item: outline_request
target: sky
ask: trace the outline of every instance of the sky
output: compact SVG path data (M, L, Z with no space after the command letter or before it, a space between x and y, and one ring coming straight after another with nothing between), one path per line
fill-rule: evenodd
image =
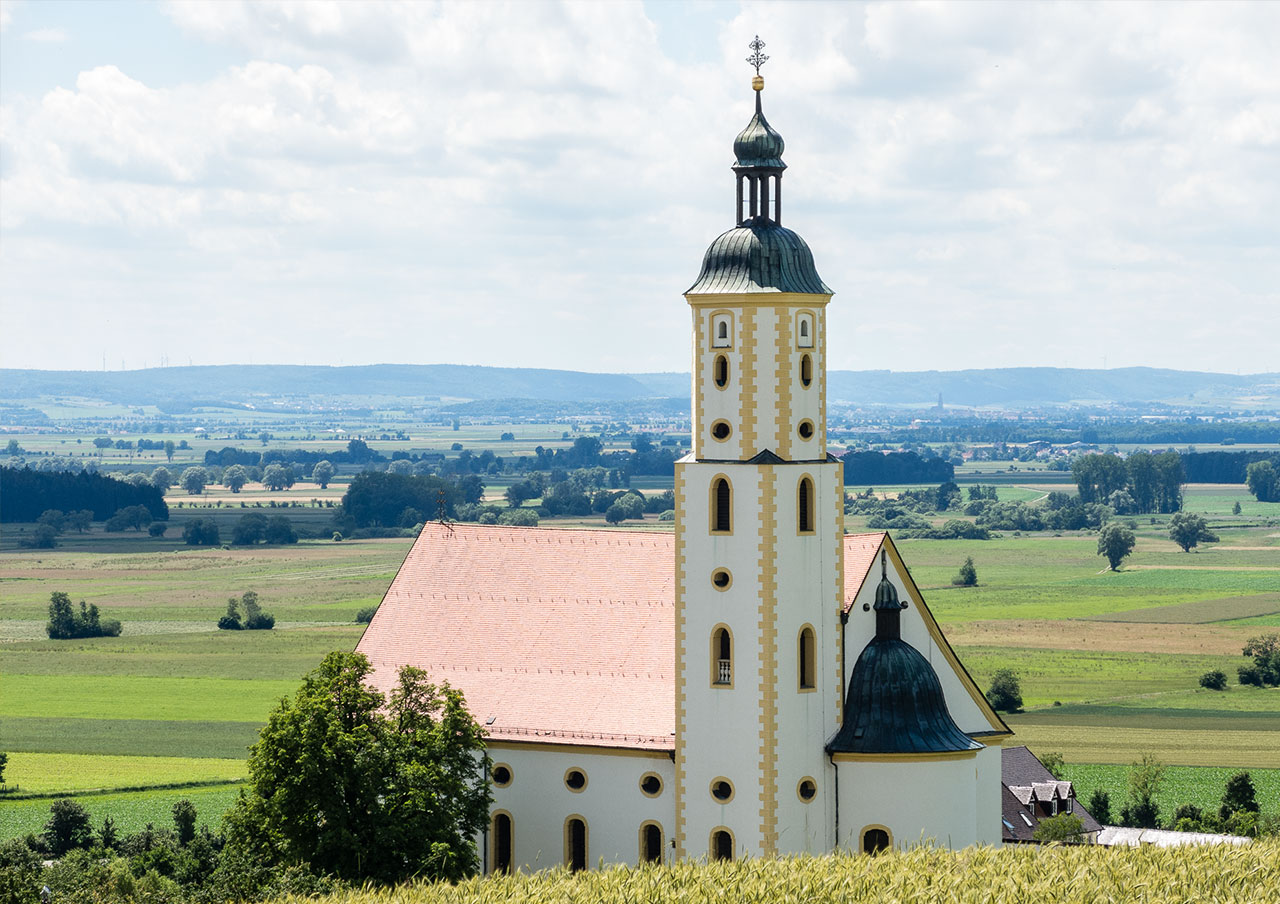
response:
M477 364L617 372L687 371L690 315L681 293L695 281L706 246L733 223L732 140L753 113L748 44L757 33L766 44L764 111L786 141L785 224L805 238L834 297L827 311L831 369L942 370L1002 366L1161 367L1241 373L1280 371L1280 3L1150 3L308 2L100 2L0 0L0 367L99 370L193 364Z

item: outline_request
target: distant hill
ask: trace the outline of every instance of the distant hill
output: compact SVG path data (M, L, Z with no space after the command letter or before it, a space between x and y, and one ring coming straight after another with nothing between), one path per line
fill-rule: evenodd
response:
M74 397L134 406L155 405L164 410L187 410L193 405L258 405L275 400L315 398L390 398L429 401L507 400L617 402L688 398L689 376L681 373L605 374L560 370L453 365L383 365L361 366L234 365L160 368L130 371L56 371L0 369L0 399L7 402ZM1195 404L1231 402L1236 407L1274 408L1280 400L1280 373L1237 375L1144 368L1089 370L1046 367L904 372L874 371L834 371L829 374L829 400L859 405L929 406L941 396L945 404L967 406L1008 406L1105 402Z

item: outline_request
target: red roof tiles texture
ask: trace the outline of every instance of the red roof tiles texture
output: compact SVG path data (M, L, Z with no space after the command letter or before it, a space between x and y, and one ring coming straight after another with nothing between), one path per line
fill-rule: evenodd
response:
M674 536L640 531L541 529L434 523L423 528L357 648L374 663L373 684L388 693L401 666L414 665L463 692L469 709L495 740L668 750L674 748ZM846 536L846 572L854 592L869 568L883 534Z

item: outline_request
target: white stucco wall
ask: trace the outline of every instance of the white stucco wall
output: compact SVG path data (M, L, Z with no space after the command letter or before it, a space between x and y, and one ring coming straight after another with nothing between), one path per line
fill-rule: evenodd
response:
M656 821L663 829L664 861L671 860L674 819L674 769L667 753L602 752L545 745L545 749L529 749L530 744L514 747L492 742L488 751L495 764L507 764L513 772L509 787L493 789L491 812L509 812L513 825L513 862L519 870L531 871L565 864L564 825L569 816L581 816L588 826L587 853L588 868L595 869L600 862L636 864L640 859L640 828L645 821ZM639 788L642 777L652 771L663 781L661 794L648 798ZM563 778L573 768L582 770L589 779L581 792L570 791ZM479 841L486 873L494 868L491 832Z

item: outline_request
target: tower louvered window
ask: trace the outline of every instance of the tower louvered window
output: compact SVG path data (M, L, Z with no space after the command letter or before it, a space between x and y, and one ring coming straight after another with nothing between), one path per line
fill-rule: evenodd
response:
M731 500L731 489L727 479L721 478L716 481L714 494L715 500L715 508L712 531L726 533L732 531Z
M803 532L810 532L814 531L812 504L813 489L812 482L809 478L803 478L800 482L798 494L798 531Z

